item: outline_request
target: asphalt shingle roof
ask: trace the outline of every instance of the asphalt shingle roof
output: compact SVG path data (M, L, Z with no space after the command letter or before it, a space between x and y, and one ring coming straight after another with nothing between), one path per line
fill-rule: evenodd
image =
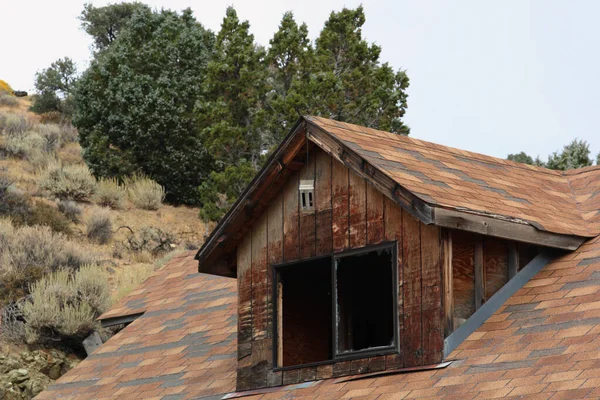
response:
M508 215L530 221L552 232L596 237L587 241L579 249L551 261L448 357L456 361L444 369L394 374L351 381L347 377L279 388L247 398L273 399L288 398L324 399L355 398L378 400L420 398L469 399L502 398L557 399L600 398L600 235L600 167L592 167L562 173L510 162L352 125L311 117L310 121L321 126L426 201L444 207L461 209L468 205L474 211ZM216 399L235 391L237 359L236 331L237 327L237 284L235 279L197 273L198 265L192 252L174 259L102 317L102 319L144 313L38 397L42 399L59 398L88 399L118 398L131 399Z

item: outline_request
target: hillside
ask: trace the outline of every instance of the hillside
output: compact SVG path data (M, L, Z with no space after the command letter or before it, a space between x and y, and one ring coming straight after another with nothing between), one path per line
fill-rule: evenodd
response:
M51 115L41 117L28 111L30 104L29 98L14 98L0 101L0 305L2 312L0 331L0 398L31 398L47 384L64 373L84 355L80 342L82 337L99 328L93 321L77 322L77 329L64 333L54 321L37 328L23 317L23 304L35 304L34 283L55 279L63 270L74 282L80 269L107 282L106 300L91 315L96 316L136 286L173 256L183 251L198 248L209 229L198 217L198 209L161 204L161 199L146 208L135 193L146 196L150 189L142 184L150 183L155 196L157 184L132 177L127 186L115 181L95 181L85 166L75 128ZM107 337L115 332L101 330L101 335ZM58 303L62 312L69 308L63 304ZM137 183L141 192L132 191ZM46 337L48 329L54 332Z

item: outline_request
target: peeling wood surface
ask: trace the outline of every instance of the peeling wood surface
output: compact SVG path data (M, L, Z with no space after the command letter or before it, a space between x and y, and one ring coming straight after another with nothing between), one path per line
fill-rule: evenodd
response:
M442 290L443 292L442 275L442 268L443 250L441 238L441 229L434 225L425 225L421 224L421 258L422 280L422 338L423 356L422 365L434 364L442 359L443 351L443 334L444 330L443 325Z
M238 247L238 299L238 343L241 344L248 342L252 339L252 295L251 246L251 233L243 238Z
M269 288L267 282L267 218L268 214L264 213L256 222L252 227L251 244L252 248L251 252L252 276L252 321L253 319L252 337L253 341L267 339L267 297Z
M316 231L316 217L315 210L314 207L312 211L301 211L299 212L300 256L301 259L314 257L316 253L316 243L315 239ZM313 146L315 148L309 151L308 160L302 167L299 172L299 180L314 180L316 175L315 162L317 148ZM296 188L298 193L299 193L298 187Z
M422 304L421 277L420 222L409 214L403 211L402 222L402 241L404 268L404 337L402 341L402 348L405 352L404 358L406 366L411 366L422 365L423 354L422 331Z
M367 210L366 214L367 226L367 243L371 245L383 242L385 236L384 221L384 197L382 193L371 184L366 184L366 200Z
M348 216L349 198L348 183L349 185L349 171L345 166L338 162L334 162L332 166L332 220L333 242L333 247L334 251L341 251L349 248L349 220Z
M484 255L485 281L485 298L486 302L490 298L503 286L507 283L509 274L508 267L508 255L509 247L507 241L494 238L485 238L483 251Z
M299 183L298 178L298 173L294 173L286 183L283 189L283 226L284 248L283 257L284 261L290 261L299 259L299 249L300 239L299 232L299 204L298 187Z
M324 152L320 150L316 152L316 167L315 196L316 226L316 235L315 239L316 245L316 255L322 255L331 253L333 248L332 213L332 158Z
M349 248L360 248L366 246L367 232L367 227L366 218L367 210L366 187L366 180L349 170L349 185L348 189L349 193Z

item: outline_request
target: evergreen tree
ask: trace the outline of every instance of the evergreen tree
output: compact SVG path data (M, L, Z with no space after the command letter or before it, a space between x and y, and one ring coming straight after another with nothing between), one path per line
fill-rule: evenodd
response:
M197 187L210 172L210 158L204 144L199 126L199 117L194 108L202 93L208 62L213 52L214 36L195 20L189 8L180 14L170 11L151 12L148 8L135 12L129 24L107 48L97 53L89 68L80 79L75 95L77 107L73 122L78 128L86 162L97 176L122 176L140 171L152 177L166 188L168 200L193 204L198 202Z
M31 109L34 112L39 114L51 111L57 111L69 116L72 114L73 109L71 96L77 80L77 71L75 63L70 58L66 57L54 62L47 68L35 74L35 86L39 94L34 97Z
M266 60L269 71L269 92L266 104L267 112L269 116L269 123L266 141L271 148L279 144L299 117L312 111L309 106L310 99L309 88L314 56L314 52L308 37L308 30L306 24L298 25L290 11L284 14L278 30L270 41L270 46Z
M334 119L398 133L408 134L409 129L401 120L407 105L407 95L405 91L408 87L409 81L405 71L394 71L387 63L379 64L381 48L364 40L362 36L362 27L365 22L365 15L362 6L354 10L344 8L341 12L332 12L316 42L315 70L311 84L311 106L312 112Z
M142 10L145 12L151 11L148 6L138 2L131 3L122 3L112 4L102 7L95 7L90 3L84 5L84 9L79 18L82 22L82 28L93 38L95 48L99 51L104 49L110 45L130 20L135 12Z
M569 144L563 147L562 152L555 152L549 156L546 166L547 168L557 170L565 170L581 168L592 165L593 161L589 157L590 153L589 146L586 142L575 139Z
M200 201L203 206L202 216L206 219L215 219L220 217L237 198L256 170L260 167L263 151L266 145L264 141L265 114L263 106L266 93L266 84L267 72L264 61L265 51L254 44L254 36L250 34L248 21L240 21L234 8L229 7L216 39L215 55L208 65L203 100L198 103L197 112L201 119L201 123L208 148L215 161L214 167L209 180L204 182L199 189Z
M524 152L514 154L510 154L507 156L507 160L523 163L531 165L534 165L534 161L532 157L528 155Z

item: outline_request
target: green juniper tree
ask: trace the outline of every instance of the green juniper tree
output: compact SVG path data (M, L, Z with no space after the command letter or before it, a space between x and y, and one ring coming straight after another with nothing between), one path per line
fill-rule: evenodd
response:
M101 7L95 7L90 3L85 4L82 12L79 18L82 22L82 27L86 33L90 35L93 39L95 49L100 51L106 48L113 42L114 42L119 34L129 22L135 12L140 11L147 12L151 10L147 5L137 2L131 3L121 3L111 4Z
M516 154L509 154L507 158L509 160L532 165L540 166L555 170L567 170L580 168L593 165L593 161L590 157L590 151L587 142L575 139L569 144L564 146L561 152L553 152L548 158L547 162L542 162L538 156L535 160L532 157L523 152ZM596 164L599 165L600 159L600 153L597 158Z
M201 216L205 219L218 219L230 206L261 165L262 151L266 146L263 140L265 120L263 104L266 93L267 70L264 61L265 51L254 44L254 36L249 32L249 21L240 21L235 10L229 6L216 39L215 54L208 65L203 100L198 103L196 110L200 118L207 147L214 159L214 166L209 178L198 188L202 207Z
M52 111L60 112L69 117L72 113L73 109L71 96L73 92L77 78L77 71L75 63L70 58L66 57L54 62L47 68L35 74L35 86L39 94L34 99L31 108L32 111L39 114Z
M78 128L86 162L95 174L101 176L122 176L137 172L148 174L166 188L167 200L192 204L198 202L197 187L210 172L210 159L199 128L199 116L194 110L195 104L201 97L208 64L214 48L214 36L195 20L190 9L186 9L180 14L166 10L155 12L143 8L134 13L129 24L107 48L97 53L88 70L82 75L75 94L75 99L78 106L73 121Z

